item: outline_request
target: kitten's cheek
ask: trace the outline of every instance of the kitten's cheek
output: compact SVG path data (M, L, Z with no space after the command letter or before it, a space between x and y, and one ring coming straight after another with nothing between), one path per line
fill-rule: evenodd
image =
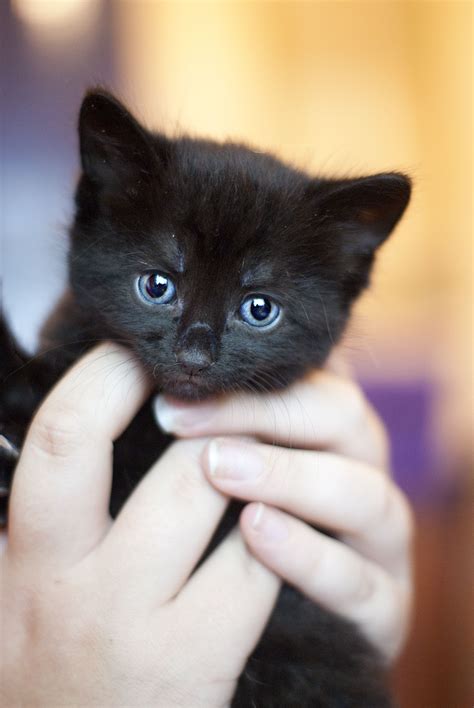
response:
M205 404L190 405L186 403L175 402L171 403L164 395L160 394L155 399L153 403L153 412L157 423L162 430L167 433L172 433L180 435L191 435L203 429L207 429L209 424L216 415L218 410L215 405Z

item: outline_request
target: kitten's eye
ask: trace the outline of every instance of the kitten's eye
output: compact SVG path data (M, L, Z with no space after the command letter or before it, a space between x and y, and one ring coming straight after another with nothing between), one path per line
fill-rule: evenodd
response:
M142 298L148 302L155 304L169 304L175 297L176 293L176 289L170 278L160 273L153 273L140 276L137 281L138 291Z
M242 304L240 308L240 314L245 322L255 327L266 327L275 322L280 314L280 307L267 298L260 296L249 296Z

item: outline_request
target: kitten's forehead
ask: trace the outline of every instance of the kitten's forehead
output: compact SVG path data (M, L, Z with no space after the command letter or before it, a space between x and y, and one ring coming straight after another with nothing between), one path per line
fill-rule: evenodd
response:
M206 282L220 282L227 278L227 288L238 285L245 289L273 288L287 279L287 271L301 270L300 258L301 254L300 242L310 216L303 212L305 207L304 193L305 177L267 155L259 155L241 146L211 144L185 141L176 143L174 155L165 176L164 193L166 197L160 205L159 220L170 227L166 240L171 243L171 232L175 234L174 242L165 247L172 257L174 271L205 277ZM299 268L291 267L296 253Z
M154 231L153 256L148 252L148 263L150 270L159 265L168 272L181 274L192 279L195 284L201 279L224 286L226 290L234 287L257 290L272 286L282 278L278 261L271 257L272 251L267 241L249 237L240 246L226 233L214 234L214 239L202 238L202 234L190 228L182 229L177 225L174 229L161 227Z
M244 146L233 144L218 145L204 141L177 141L165 178L166 184L166 200L172 213L186 226L205 235L214 234L218 239L222 235L237 237L241 242L267 226L281 224L295 208L299 208L307 177L267 154L257 154Z

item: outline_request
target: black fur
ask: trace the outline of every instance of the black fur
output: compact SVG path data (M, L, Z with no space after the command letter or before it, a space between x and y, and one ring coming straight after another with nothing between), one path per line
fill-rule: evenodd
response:
M183 138L173 139L146 131L115 98L100 89L86 95L80 112L79 127L82 174L78 184L69 258L70 288L43 330L40 358L22 368L5 332L1 343L10 371L3 370L0 423L6 436L11 428L18 443L33 411L50 386L77 357L96 342L105 339L117 340L134 350L160 390L179 398L200 399L238 390L266 391L285 387L313 367L321 366L346 325L353 301L368 284L376 249L388 236L408 204L411 183L403 174L389 173L355 179L316 179L266 154L257 153L242 145ZM240 679L233 707L382 708L391 704L384 682L382 660L351 624L308 601L285 586L263 638ZM148 467L164 449L171 438L158 435L147 404L116 446L111 511L115 514ZM279 322L265 330L252 327L243 321L238 310L244 298L251 293L269 297L282 308ZM147 304L139 297L135 283L142 274L155 271L167 274L176 283L177 299L168 305ZM215 536L214 546L237 517L239 506L232 506Z

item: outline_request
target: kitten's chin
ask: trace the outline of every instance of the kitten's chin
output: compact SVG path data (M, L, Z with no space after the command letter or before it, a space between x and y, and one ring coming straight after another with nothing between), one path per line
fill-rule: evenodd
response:
M185 401L201 401L217 394L213 391L201 380L195 380L191 378L163 383L162 389L163 393L173 398Z

